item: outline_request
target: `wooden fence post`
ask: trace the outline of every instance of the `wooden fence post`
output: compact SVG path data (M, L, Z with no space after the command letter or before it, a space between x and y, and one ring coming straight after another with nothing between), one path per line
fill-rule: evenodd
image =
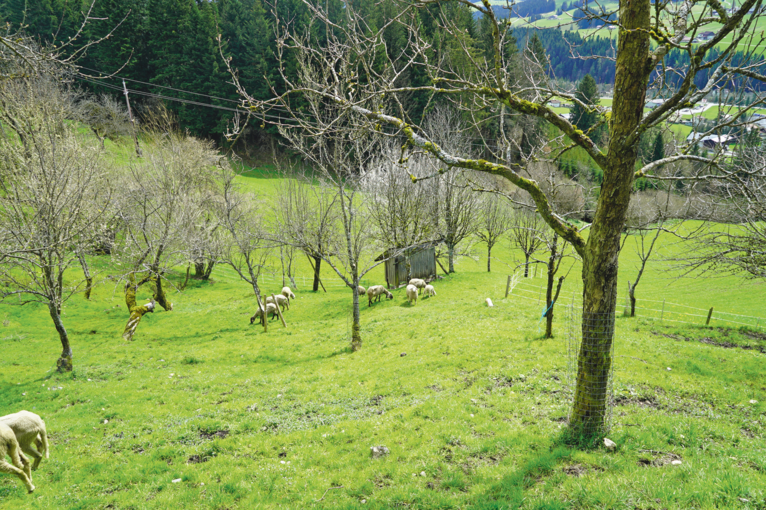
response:
M713 307L711 307L708 314L706 322L706 326L708 326L710 322L712 315L713 311Z
M507 284L505 294L505 298L507 298L509 294L511 281L512 276L510 274L507 279Z
M286 327L286 325L285 321L281 312L281 309L279 303L278 303L274 294L271 294L273 300L276 307L277 313L284 327Z

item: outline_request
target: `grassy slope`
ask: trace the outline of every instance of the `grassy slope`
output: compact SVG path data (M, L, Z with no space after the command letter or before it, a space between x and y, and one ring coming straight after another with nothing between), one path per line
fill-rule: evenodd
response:
M60 347L43 307L1 305L0 414L27 408L45 417L53 449L33 478L39 490L27 497L15 478L0 475L0 506L16 508L392 508L496 508L499 503L526 508L755 508L766 503L766 477L764 355L755 350L729 349L696 341L702 337L764 347L766 342L732 331L621 318L617 322L615 389L618 399L611 438L619 444L617 452L571 450L558 439L568 407L563 393L567 370L564 306L556 309L556 339L542 340L538 329L541 307L531 297L542 279L526 280L509 299L502 299L511 258L505 248L490 275L477 245L477 260L460 259L457 274L435 284L439 295L410 307L402 294L362 311L364 347L358 354L349 354L350 296L327 272L328 294L306 292L299 281L298 297L286 317L288 328L272 323L268 334L247 323L254 306L251 291L227 269L217 269L211 283L193 282L185 292L173 294L174 312L147 315L130 345L119 338L127 317L122 297L108 282L98 287L89 303L76 296L66 307L64 318L73 339L76 372L61 376L51 370ZM732 278L674 281L654 261L639 288L639 296L757 315L764 301L764 285ZM629 248L623 253L621 286L634 275L635 257ZM246 179L251 189L269 191L276 182L256 172ZM565 284L563 305L581 291L575 268ZM370 460L368 448L385 444L392 452L386 459ZM682 249L667 241L661 247L669 255ZM497 303L491 310L482 304L488 295ZM281 281L265 285L270 292L281 288ZM309 274L307 264L299 262L300 274ZM102 270L108 270L109 260L97 260ZM368 283L383 280L378 269ZM662 464L681 457L681 466Z

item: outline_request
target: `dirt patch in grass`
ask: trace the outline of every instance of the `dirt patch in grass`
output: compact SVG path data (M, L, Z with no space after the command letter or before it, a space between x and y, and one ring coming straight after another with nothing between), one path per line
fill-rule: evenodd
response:
M625 406L632 405L644 408L649 408L656 409L660 407L660 405L653 396L644 397L620 395L615 398L614 403L618 406Z
M229 430L224 430L212 431L200 430L200 438L211 440L217 437L222 439L227 437L229 434Z
M726 341L722 342L716 340L710 337L704 337L696 338L651 331L652 334L656 336L661 336L679 341L693 342L694 341L705 344L727 349L732 348L737 348L745 350L756 350L762 353L766 354L766 346L758 345L741 345ZM747 332L743 331L742 333L749 338L758 339L765 339L766 335L752 332ZM724 336L728 336L729 331L725 329Z
M646 455L640 458L637 462L638 466L651 467L661 467L667 465L672 465L675 461L676 465L682 462L682 457L674 453L647 451L643 452L650 455Z

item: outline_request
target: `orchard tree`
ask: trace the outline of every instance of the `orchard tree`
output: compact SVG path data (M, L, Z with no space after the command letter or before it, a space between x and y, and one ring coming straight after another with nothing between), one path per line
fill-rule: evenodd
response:
M645 131L662 125L678 112L718 91L721 87L736 84L736 91L758 91L751 81L766 79L757 72L764 60L758 51L749 52L745 60L733 58L739 44L756 48L763 38L754 31L765 10L761 0L745 0L729 11L716 1L653 3L649 0L620 0L616 20L584 6L586 16L617 27L614 94L611 113L598 106L598 121L605 128L604 143L559 115L548 103L555 97L570 101L582 108L593 108L576 95L561 89L545 74L531 87L520 88L518 80L509 75L505 47L509 42L509 20L497 19L489 0L459 2L491 20L494 41L491 58L480 58L472 45L458 45L466 59L432 59L432 46L419 19L423 7L437 13L429 30L440 34L441 39L465 40L465 31L449 9L452 2L437 0L402 0L396 16L373 30L350 4L343 10L344 21L337 23L328 17L321 1L304 0L312 18L308 30L294 30L290 17L277 19L275 57L280 63L282 89L269 100L259 100L239 86L243 102L263 121L289 122L303 114L301 100L313 96L335 105L354 130L378 131L400 139L406 151L422 151L434 159L444 173L465 169L497 175L529 193L539 215L561 239L567 241L582 258L583 299L582 312L582 337L570 425L573 432L590 436L602 434L608 426L608 392L612 363L620 240L635 178L639 177L658 178L654 171L662 165L683 160L704 162L702 170L692 178L731 177L733 172L721 164L722 153L694 157L688 144L662 159L637 168L637 144ZM535 180L525 176L526 160L511 163L502 155L479 159L434 142L441 128L416 124L417 117L400 108L404 98L421 93L431 94L435 101L453 101L469 112L504 105L508 111L542 118L558 136L534 156L555 158L573 146L579 147L603 175L594 214L587 235L560 214ZM382 34L392 25L407 26L409 40L406 51L388 54ZM414 68L426 72L429 80L421 85L404 85L399 78ZM649 87L666 100L651 112L643 114ZM665 57L674 49L689 55L689 61L673 69ZM714 33L705 43L691 43L691 38L705 29ZM744 106L750 109L764 98L756 92ZM299 68L295 78L287 75L288 60ZM327 35L321 43L312 36L314 32ZM463 66L452 64L457 61L471 63ZM703 171L715 166L716 174Z
M108 208L110 197L107 181L108 168L100 148L81 137L70 121L72 99L62 84L61 75L57 75L0 82L0 98L5 136L0 137L0 283L2 297L19 296L19 303L39 302L47 307L62 346L57 365L59 371L72 371L73 353L63 318L63 304L75 293L85 289L88 293L93 281L83 281L72 268L92 244L95 234L93 226L99 224Z

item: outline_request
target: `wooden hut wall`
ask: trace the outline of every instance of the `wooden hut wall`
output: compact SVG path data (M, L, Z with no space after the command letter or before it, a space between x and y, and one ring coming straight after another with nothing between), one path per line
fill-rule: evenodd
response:
M411 255L410 259L411 269L411 277L424 279L436 275L435 247L431 247L419 251ZM405 276L406 274L406 266L405 268Z

